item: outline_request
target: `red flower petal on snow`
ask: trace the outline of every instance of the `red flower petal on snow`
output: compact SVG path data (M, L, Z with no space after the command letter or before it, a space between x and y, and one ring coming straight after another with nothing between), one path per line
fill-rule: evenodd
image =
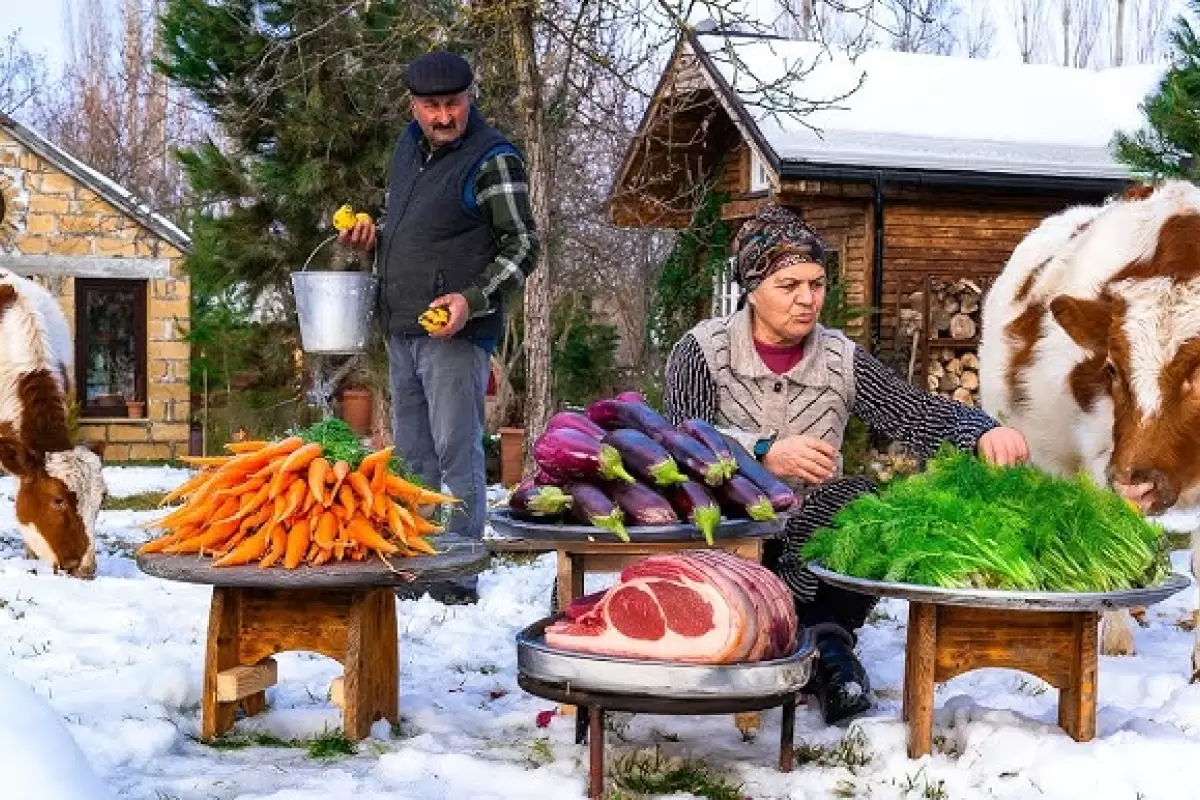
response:
M556 712L552 710L548 710L539 712L536 717L536 726L539 728L547 728Z

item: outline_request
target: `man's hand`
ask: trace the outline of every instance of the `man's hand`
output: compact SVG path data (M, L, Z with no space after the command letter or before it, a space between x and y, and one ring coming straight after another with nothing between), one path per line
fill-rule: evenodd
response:
M837 451L832 445L822 440L803 436L793 436L778 440L772 445L763 460L763 465L772 473L781 477L799 478L812 485L824 483L835 475L836 469Z
M341 232L338 237L339 242L365 252L370 251L376 242L376 227L374 223L360 218L353 228Z
M469 318L469 310L466 298L461 294L456 293L439 297L430 303L430 307L444 307L450 312L449 322L441 329L430 333L431 338L449 338L462 330Z
M1005 427L997 427L986 432L978 441L977 448L979 455L992 464L1000 466L1009 466L1026 463L1029 459L1030 454L1028 442L1022 434L1013 429Z

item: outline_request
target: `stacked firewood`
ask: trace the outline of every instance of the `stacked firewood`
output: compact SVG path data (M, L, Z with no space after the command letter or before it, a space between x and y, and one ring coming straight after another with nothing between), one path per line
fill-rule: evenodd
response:
M968 278L948 279L930 278L927 316L929 329L925 331L926 311L926 297L922 290L907 294L899 312L897 339L899 354L909 365L909 379L919 382L919 376L913 373L920 362L920 352L924 338L930 340L926 373L927 388L933 392L972 406L978 405L978 361L976 345L981 329L983 289L979 282Z

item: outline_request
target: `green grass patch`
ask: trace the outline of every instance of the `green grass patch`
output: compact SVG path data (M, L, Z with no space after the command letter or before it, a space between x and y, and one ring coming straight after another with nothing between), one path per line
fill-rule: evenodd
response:
M351 756L357 754L357 747L355 743L345 737L341 730L333 730L325 733L320 736L307 741L308 756L312 759L325 760L347 756Z
M802 740L794 747L795 762L799 765L813 765L825 767L843 767L853 772L871 761L872 756L866 736L860 728L851 729L836 745L823 745Z
M357 745L346 738L340 729L335 729L311 738L285 739L269 732L235 733L227 733L211 741L195 740L200 743L218 750L234 751L253 747L294 748L307 750L308 757L318 760L325 760L358 754Z
M741 785L723 776L713 774L702 760L664 757L657 747L654 752L634 752L615 758L608 771L613 788L609 795L610 800L630 800L685 792L712 800L744 800Z
M300 746L295 742L283 739L268 732L254 732L245 734L239 733L226 733L210 741L198 740L203 744L218 750L239 750L251 747L261 747L284 748Z
M145 492L122 497L109 496L104 499L101 508L107 511L152 511L157 510L166 492Z

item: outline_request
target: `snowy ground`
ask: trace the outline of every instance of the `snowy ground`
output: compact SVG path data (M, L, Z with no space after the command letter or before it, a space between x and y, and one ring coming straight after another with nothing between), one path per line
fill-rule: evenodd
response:
M501 564L481 575L479 604L448 607L428 599L400 602L402 722L394 732L382 725L356 755L319 760L302 747L213 748L196 742L208 589L166 582L139 574L128 554L146 512L103 512L100 575L93 583L54 576L22 557L12 516L11 483L0 478L0 672L0 799L9 800L87 800L111 796L141 800L321 800L345 797L427 800L554 800L583 797L587 754L573 743L573 720L555 715L543 729L537 717L555 706L516 687L514 633L543 614L554 573L549 557L527 565ZM757 742L744 744L729 717L617 717L609 749L616 756L659 745L664 754L705 758L710 768L740 784L746 798L1072 798L1125 800L1200 797L1189 768L1200 755L1200 685L1188 684L1192 636L1176 626L1196 601L1195 587L1149 610L1147 628L1137 630L1138 657L1100 660L1098 738L1087 745L1073 742L1056 727L1056 692L1030 676L999 670L976 671L939 687L935 723L937 754L919 761L907 760L899 714L905 607L895 600L882 604L861 636L863 657L877 689L876 709L850 726L829 728L809 709L799 713L797 738L808 744L830 746L847 739L862 765L807 764L788 776L775 772L779 712L770 712ZM240 733L267 731L283 739L310 738L340 726L340 713L327 701L329 682L341 669L327 658L283 653L269 712L238 724ZM172 487L186 474L177 470L109 467L106 474L113 495ZM1175 554L1176 569L1189 574L1186 553ZM82 755L69 753L72 738Z

